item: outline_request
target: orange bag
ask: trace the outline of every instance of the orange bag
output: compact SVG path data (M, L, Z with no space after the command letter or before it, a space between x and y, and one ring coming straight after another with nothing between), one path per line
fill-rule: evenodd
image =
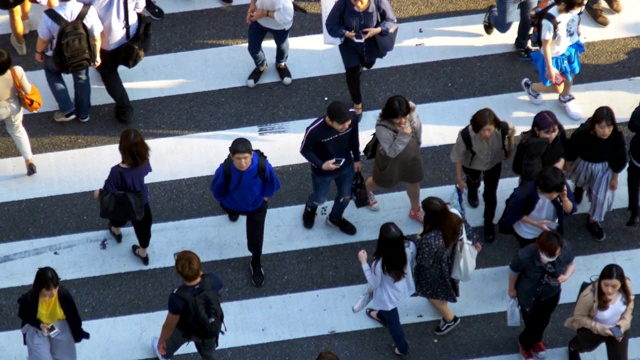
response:
M14 84L18 93L19 98L23 107L31 112L37 112L41 108L42 104L42 99L38 88L33 84L31 84L31 90L29 93L25 93L24 89L21 86L20 81L13 67L10 68L13 78Z

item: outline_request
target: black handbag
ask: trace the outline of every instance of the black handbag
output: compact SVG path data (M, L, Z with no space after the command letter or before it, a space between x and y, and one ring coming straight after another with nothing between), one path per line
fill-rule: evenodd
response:
M133 37L131 37L130 30L128 6L128 0L123 0L124 2L125 23L127 43L123 44L121 47L119 57L119 64L127 67L128 68L133 68L143 59L149 48L151 39L151 30L150 32L151 22L147 17L137 13L138 21L138 27L136 32Z
M25 0L0 0L0 10L7 10L12 9L17 6L21 5Z
M353 181L352 186L352 197L354 201L357 208L361 208L369 205L368 193L365 186L365 181L362 173L359 171L355 172Z
M376 44L378 49L378 58L384 58L388 52L392 51L394 48L397 36L398 28L398 24L394 24L387 35L379 34L375 35ZM377 18L377 26L382 22L379 10L379 0L376 4Z
M99 198L100 208L100 217L111 220L124 221L139 221L145 216L143 195L141 191L135 192L119 191L112 193L100 188ZM123 176L121 170L120 172L121 179Z
M374 159L376 155L379 145L379 141L377 137L375 132L374 132L370 141L366 144L364 149L363 152L367 160L370 159ZM379 123L375 125L377 126L382 126L394 132L395 133L397 133L394 129L390 128L390 127L380 123Z

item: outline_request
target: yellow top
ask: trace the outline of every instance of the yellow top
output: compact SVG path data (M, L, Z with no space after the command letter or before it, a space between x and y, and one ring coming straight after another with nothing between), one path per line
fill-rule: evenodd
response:
M57 292L53 297L47 300L40 298L38 302L38 307L37 318L41 321L46 324L51 324L57 321L61 320L66 319L65 315L62 309L58 297Z

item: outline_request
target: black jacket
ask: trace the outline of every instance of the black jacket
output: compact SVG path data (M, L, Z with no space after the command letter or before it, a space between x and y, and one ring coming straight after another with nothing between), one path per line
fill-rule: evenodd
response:
M626 146L624 136L620 131L615 131L606 139L599 138L588 130L587 123L583 123L574 132L570 138L567 150L567 156L566 160L573 161L579 158L585 161L593 163L608 162L609 166L614 173L620 173L627 165L627 159Z
M61 306L71 330L75 342L78 343L84 339L89 339L90 335L82 329L82 321L80 317L75 303L70 293L60 285L58 292L58 298ZM22 319L21 327L28 324L40 330L41 321L37 317L39 295L32 290L30 290L18 299L19 308L18 315Z
M631 140L630 145L629 154L636 162L640 162L640 104L633 112L631 116L628 124L628 128L631 132L635 133Z
M561 159L565 157L565 148L567 141L565 129L560 128L557 136L550 144L547 139L532 135L529 136L523 150L524 152L522 162L521 176L523 181L535 181L542 170L553 166Z

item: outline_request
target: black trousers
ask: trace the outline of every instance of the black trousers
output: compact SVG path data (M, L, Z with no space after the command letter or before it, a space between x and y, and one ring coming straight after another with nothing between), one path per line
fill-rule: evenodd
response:
M119 60L121 56L122 46L109 51L102 49L100 50L101 62L97 69L108 93L115 102L115 116L119 122L131 122L133 117L133 107L132 107L127 93L118 72L118 68L120 64Z
M221 207L230 215L246 215L246 225L247 243L248 251L252 254L252 258L251 262L252 266L257 266L261 265L261 258L263 246L265 220L268 206L268 202L265 200L260 208L252 212L238 212L227 208L221 204Z
M493 222L495 215L497 204L497 189L501 173L502 161L489 169L484 171L467 168L463 166L463 170L466 175L466 184L469 192L478 192L482 175L485 184L483 195L485 205L484 210L484 220L485 226L489 225L493 226Z
M140 247L145 249L149 247L151 235L152 217L152 213L148 202L144 206L145 213L143 217L140 221L132 221L132 225L140 246ZM114 227L120 228L126 225L127 221L110 220L110 225Z
M640 181L640 168L636 166L633 162L630 162L628 169L628 193L629 203L628 208L631 212L632 216L638 216L638 211L640 199L639 193Z
M520 248L523 248L535 242L537 238L529 239L524 238L517 233L515 231L513 234L517 240L520 246Z
M558 304L560 297L560 292L552 297L543 301L538 297L529 311L521 309L522 318L526 326L519 336L520 345L526 350L530 350L534 344L542 341L544 331L548 325L552 314Z
M604 336L597 334L588 329L580 328L577 332L576 336L570 341L569 346L572 349L578 352L590 352L594 350L604 342L606 346L608 358L610 360L628 360L628 354L629 332L625 332L622 341L618 342L616 338L611 336Z

